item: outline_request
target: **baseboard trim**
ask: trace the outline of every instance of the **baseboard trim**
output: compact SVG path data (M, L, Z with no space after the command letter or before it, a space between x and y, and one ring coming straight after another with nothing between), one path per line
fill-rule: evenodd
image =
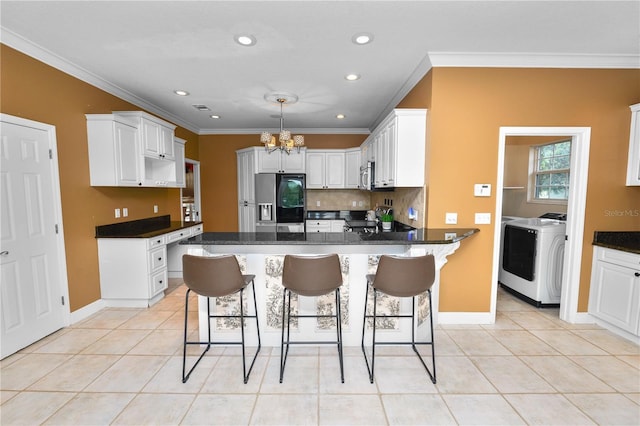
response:
M437 317L437 324L493 324L494 320L490 312L438 312Z
M70 313L70 324L72 325L81 321L98 312L106 307L105 301L101 299L96 301L77 310Z

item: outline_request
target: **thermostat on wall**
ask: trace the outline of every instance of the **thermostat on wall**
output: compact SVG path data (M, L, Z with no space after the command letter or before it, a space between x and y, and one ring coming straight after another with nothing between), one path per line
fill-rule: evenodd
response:
M489 197L491 194L491 184L475 184L474 187L474 196Z

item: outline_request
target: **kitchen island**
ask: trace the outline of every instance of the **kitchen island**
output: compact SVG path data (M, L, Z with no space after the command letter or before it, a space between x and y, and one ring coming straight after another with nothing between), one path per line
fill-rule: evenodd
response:
M360 344L366 286L366 274L375 273L379 256L385 254L412 256L434 254L436 266L436 279L432 291L434 320L437 324L437 313L440 270L447 262L446 258L458 249L462 241L480 231L473 228L452 228L448 229L418 229L407 232L356 233L352 232L328 233L230 233L206 232L183 241L179 244L188 246L187 252L192 255L211 256L226 254L236 255L244 273L256 275L255 286L263 344L267 346L279 346L282 311L282 294L281 277L284 254L319 254L336 253L340 255L343 277L341 296L343 319L343 336L345 345L355 346ZM321 320L314 322L308 320L295 325L301 339L326 340L334 339L335 324ZM302 298L294 307L301 313L313 313L333 309L332 296ZM410 335L409 322L387 319L380 333L403 340ZM411 309L410 299L402 300L399 305L394 298L381 298L379 300L379 309L391 313L405 313ZM217 331L215 339L228 340L225 331L235 331L235 324L218 318L215 325ZM205 298L200 298L199 308L200 338L206 341L206 326L207 318ZM230 297L217 300L215 310L220 315L235 305ZM418 308L420 323L427 317L429 309L426 297L420 297ZM418 334L428 332L426 327L418 326Z

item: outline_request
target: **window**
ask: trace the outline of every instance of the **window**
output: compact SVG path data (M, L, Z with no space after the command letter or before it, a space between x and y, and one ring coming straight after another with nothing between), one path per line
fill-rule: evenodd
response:
M566 140L549 144L533 147L532 152L532 182L530 196L532 201L557 202L567 202L569 193L571 141Z

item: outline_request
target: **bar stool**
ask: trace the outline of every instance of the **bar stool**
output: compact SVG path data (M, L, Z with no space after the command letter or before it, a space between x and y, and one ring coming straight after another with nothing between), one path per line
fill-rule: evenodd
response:
M427 372L431 380L435 385L436 381L435 350L434 343L431 288L435 280L435 263L433 255L428 255L413 257L402 257L387 255L381 255L376 274L370 274L366 275L367 283L367 289L365 295L365 304L362 339L362 349L369 374L370 382L374 382L375 345L411 345ZM384 342L376 341L376 322L377 318L411 318L411 342ZM429 302L430 341L420 342L415 342L415 297L427 291ZM411 315L377 315L377 296L379 292L394 297L405 298L412 297L412 308ZM373 328L371 365L369 363L365 349L365 333L367 318L373 318ZM432 372L427 366L415 345L431 345ZM367 314L367 304L370 287L373 291L373 315Z
M290 345L297 344L336 344L337 346L340 364L341 380L343 384L344 381L341 314L340 301L340 287L343 283L339 258L337 254L309 256L285 255L282 278L283 290L282 336L281 343L280 372L280 384L283 380L283 376ZM290 324L291 318L336 318L337 341L299 341L291 342L290 337ZM291 294L294 293L300 296L312 297L324 295L335 292L335 315L328 314L324 315L291 315ZM286 321L286 341L285 338L285 317Z
M260 330L258 321L254 279L256 275L243 275L236 258L232 255L209 257L183 255L183 274L184 282L188 288L186 294L182 376L182 382L185 383L202 358L212 345L241 345L243 361L243 378L246 385L261 347ZM191 291L207 298L207 311L208 319L207 323L208 341L204 342L198 341L187 341L187 328L189 295ZM211 342L211 318L240 318L241 341L221 342ZM239 314L217 315L211 315L210 298L225 297L239 292ZM248 371L246 366L245 353L245 318L255 318L258 341L258 346ZM208 345L185 376L187 345L204 345ZM253 298L255 315L246 315L244 311L244 291L249 284L253 284Z

